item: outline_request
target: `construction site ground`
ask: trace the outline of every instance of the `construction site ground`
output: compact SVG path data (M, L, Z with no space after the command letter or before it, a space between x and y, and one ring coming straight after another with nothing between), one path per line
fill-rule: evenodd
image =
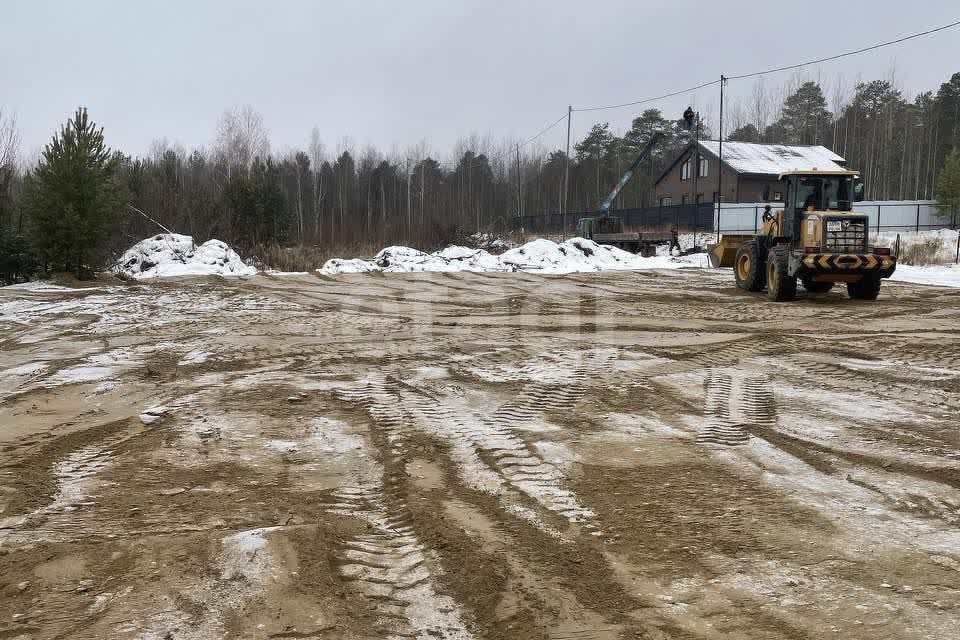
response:
M617 639L904 638L956 640L960 628L960 290L886 282L877 303L849 301L844 290L781 304L735 289L730 270L681 270L548 276L517 273L299 275L122 282L0 289L0 638L228 638Z

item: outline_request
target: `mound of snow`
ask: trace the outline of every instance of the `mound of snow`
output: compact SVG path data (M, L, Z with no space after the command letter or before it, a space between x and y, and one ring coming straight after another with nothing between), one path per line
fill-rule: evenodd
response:
M693 266L690 262L672 258L666 255L646 258L612 247L581 238L574 238L558 244L549 240L537 239L495 256L484 250L453 246L430 254L407 247L394 246L383 249L370 261L355 259L329 259L318 272L329 275L378 271L390 273L471 271L477 272L500 271L515 271L551 273L565 273L609 270L670 269Z
M237 253L220 240L210 240L197 247L190 236L178 234L159 234L136 244L126 251L116 265L116 269L137 278L192 275L222 275L247 276L256 274L256 269L245 264Z

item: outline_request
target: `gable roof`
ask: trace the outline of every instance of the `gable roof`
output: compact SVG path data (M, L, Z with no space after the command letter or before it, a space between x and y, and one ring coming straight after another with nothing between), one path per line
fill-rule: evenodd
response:
M845 159L821 145L811 146L751 143L723 141L723 163L738 174L762 175L777 178L781 175L795 170L806 171L816 168L822 170L845 170ZM719 157L719 141L713 140L700 141L701 149L715 158ZM695 145L691 143L667 166L657 179L656 183L660 182L687 153Z
M843 158L822 145L808 146L735 142L723 141L723 162L738 173L745 174L771 175L776 176L795 170L843 170L845 162ZM720 148L719 141L708 140L700 142L701 147L715 156L719 156Z

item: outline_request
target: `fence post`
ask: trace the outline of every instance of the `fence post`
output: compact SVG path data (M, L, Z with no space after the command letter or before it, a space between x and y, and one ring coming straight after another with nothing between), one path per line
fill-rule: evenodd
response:
M917 203L916 227L916 232L919 233L920 227L920 207L921 207L920 203Z
M960 264L960 234L958 234L957 251L956 253L955 264Z
M878 204L877 207L877 233L879 234L881 231L881 211L882 205Z
M754 228L754 233L756 234L758 230L758 214L759 208L756 204L755 207Z

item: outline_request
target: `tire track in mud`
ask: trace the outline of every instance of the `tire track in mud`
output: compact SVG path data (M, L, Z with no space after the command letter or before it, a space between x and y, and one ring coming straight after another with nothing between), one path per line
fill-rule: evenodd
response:
M397 392L393 386L368 382L361 388L342 390L337 393L342 399L366 410L374 422L374 437L383 458L372 473L334 491L330 513L359 518L367 523L368 530L339 544L336 553L339 574L369 599L378 618L377 625L387 638L416 638L431 637L449 640L470 640L472 636L464 622L460 607L451 597L437 593L431 567L440 567L439 558L422 544L417 537L405 496L406 475L403 471L410 438L415 434L411 428L412 416L392 400Z
M335 502L330 512L363 519L368 525L368 531L341 543L337 550L339 571L342 577L355 585L370 601L378 617L378 628L390 638L429 637L451 640L468 640L472 638L461 615L459 606L451 597L438 594L433 584L433 577L427 562L432 553L420 543L413 528L408 510L402 500L388 497L393 491L382 492L376 487L344 487L334 493ZM434 558L434 567L440 563Z
M697 442L730 446L746 444L749 440L752 428L775 429L777 419L773 390L769 380L765 375L752 374L734 369L710 369L704 382L705 396L704 414L705 418L703 429L697 433Z
M69 435L49 445L63 447L65 451L55 454L39 455L40 459L50 457L45 465L41 462L46 477L38 479L32 465L27 465L26 470L31 472L25 480L43 486L50 477L53 485L49 502L23 514L0 518L0 540L36 541L38 538L51 541L67 541L82 538L99 529L91 520L90 508L96 506L96 477L113 464L115 449L138 434L129 427L129 421L124 420ZM5 482L15 486L24 482L25 478L14 478L17 468L4 470ZM38 490L36 485L21 487L22 491Z
M511 433L483 420L466 420L421 390L388 378L378 384L367 384L364 388L339 391L339 396L364 408L384 432L391 456L401 456L409 439L420 434L436 437L449 444L449 454L462 483L468 488L494 496L507 512L530 523L556 539L563 535L528 505L531 500L545 509L583 527L594 514L580 505L573 494L559 486L561 475L557 469L532 452L524 441Z

